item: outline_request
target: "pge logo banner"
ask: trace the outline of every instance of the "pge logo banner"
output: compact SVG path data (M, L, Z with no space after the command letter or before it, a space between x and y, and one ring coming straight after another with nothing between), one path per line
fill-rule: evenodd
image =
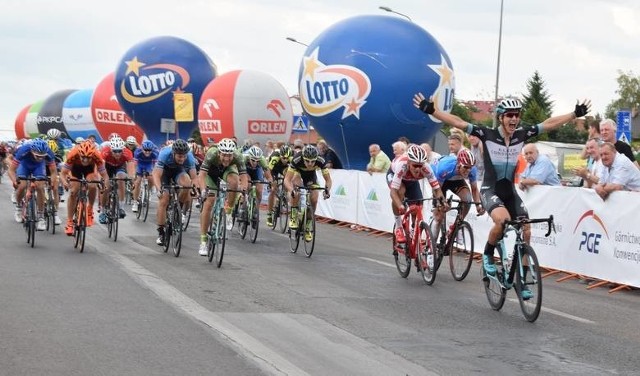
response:
M578 247L578 251L584 251L595 254L599 254L603 236L609 239L609 233L602 219L592 210L588 210L581 215L577 222L573 232L574 235L579 235L580 241Z

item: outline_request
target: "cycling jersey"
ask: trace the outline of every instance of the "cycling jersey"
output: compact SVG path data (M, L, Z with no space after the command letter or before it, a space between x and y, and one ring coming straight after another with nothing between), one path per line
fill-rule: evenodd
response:
M268 167L272 174L274 178L281 174L284 175L288 166L289 166L289 162L285 162L281 159L281 155L279 150L274 150L268 158Z
M304 186L308 185L309 183L316 184L317 180L316 170L321 170L323 176L329 175L329 171L327 167L324 158L318 156L315 162L311 167L307 167L302 156L302 152L299 151L295 153L289 166L289 170L299 174L302 178Z
M440 187L438 182L430 166L426 163L415 173L410 170L408 166L409 162L407 154L394 159L393 168L394 175L390 184L390 188L395 189L399 189L403 181L418 181L426 178L433 189L439 189Z
M440 158L436 164L431 165L432 170L438 181L441 186L445 181L454 180L465 180L457 171L457 157L451 155ZM471 183L477 182L477 168L473 166L469 174L468 178Z
M46 176L45 165L48 165L55 170L55 156L51 149L47 147L47 153L44 159L39 160L35 159L33 154L31 151L31 143L25 143L16 150L12 162L13 165L17 166L16 175L20 178L25 178L31 175L37 178L42 178Z
M187 171L195 168L195 159L191 152L187 153L187 157L185 161L182 165L177 164L174 157L173 151L171 146L166 146L160 150L155 167L163 170L170 169L174 169L183 168Z
M209 149L201 166L201 170L207 172L215 168L223 169L228 168L232 166L236 166L238 174L242 174L246 173L246 169L243 156L239 151L234 152L234 154L229 166L225 167L222 164L221 158L221 154L218 148L214 147Z
M128 162L133 161L133 155L128 148L124 148L121 153L119 158L116 158L109 146L104 146L101 151L101 155L107 166L122 167Z
M69 152L63 165L63 168L71 171L71 175L76 178L80 178L85 177L93 173L97 167L98 173L103 173L105 170L104 162L100 154L96 148L89 157L89 163L83 164L77 147L73 147Z
M505 179L513 183L516 165L525 141L540 134L542 129L542 124L534 125L522 126L516 129L511 138L507 146L504 137L502 134L502 127L494 129L476 125L469 123L466 132L471 135L476 136L480 139L484 147L483 159L485 170L484 179L482 183L482 188L487 188L495 186L496 182Z
M134 153L134 159L136 162L136 174L141 175L145 172L149 173L153 169L153 165L157 162L159 152L155 147L148 155L144 153L143 149L139 146Z

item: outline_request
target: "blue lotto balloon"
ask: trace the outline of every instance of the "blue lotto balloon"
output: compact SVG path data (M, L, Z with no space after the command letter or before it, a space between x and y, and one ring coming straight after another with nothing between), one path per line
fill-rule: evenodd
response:
M407 137L414 143L426 142L440 129L441 123L419 111L413 106L412 99L415 93L421 92L428 97L432 96L438 108L445 111L451 111L455 84L452 64L443 47L425 30L416 24L398 17L367 15L350 18L336 23L323 32L309 45L301 62L299 73L299 92L302 105L317 131L339 155L345 167L353 169L364 169L369 160L368 147L370 143L378 143L392 159L391 144L401 136Z
M86 139L90 135L97 135L97 131L93 119L91 112L91 101L94 91L93 89L86 89L77 91L69 95L64 101L62 109L62 118L68 135L71 140L75 140L78 136Z
M197 125L197 108L203 90L216 75L215 66L208 56L200 48L185 40L169 36L153 38L139 43L126 52L116 67L115 76L115 93L120 106L130 118L143 129L149 139L159 145L167 139L188 138ZM184 102L194 115L191 121L177 121L177 133L163 133L161 127L164 119L171 120L176 118L174 107L174 95L180 93L192 93L192 101Z

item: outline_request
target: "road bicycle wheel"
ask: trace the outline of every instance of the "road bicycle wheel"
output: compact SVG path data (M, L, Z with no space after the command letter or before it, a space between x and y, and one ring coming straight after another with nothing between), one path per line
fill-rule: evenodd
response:
M397 269L399 273L402 278L407 278L410 272L411 264L411 258L406 248L406 243L402 244L398 243L395 236L395 231L396 227L394 224L392 241L393 253Z
M455 229L449 249L449 263L452 276L457 281L461 281L465 279L469 272L473 261L474 243L473 231L469 223L464 221Z
M164 243L163 241L164 248L164 252L167 253L171 245L172 232L173 232L172 220L173 212L171 208L171 203L170 201L168 208L167 206L166 215L166 222L164 228Z
M427 285L432 285L436 279L437 269L435 263L439 256L432 242L433 237L430 230L430 226L426 222L422 221L419 226L419 236L418 241L414 245L416 248L416 257L421 276ZM430 264L429 258L434 259Z
M138 204L138 209L136 213L135 212L136 218L138 220L142 217L143 213L143 207L146 193L145 191L145 187L141 185L139 197L137 198Z
M248 216L249 218L248 207L245 200L241 203L237 203L237 211L234 211L235 216L234 221L238 227L238 232L241 238L241 239L245 239L247 233L248 227Z
M207 234L207 253L208 261L211 263L214 258L215 253L216 249L216 245L217 239L216 240L217 228L217 215L213 215L210 221Z
M36 217L36 206L35 201L33 198L29 200L28 207L28 230L29 234L27 236L28 242L32 248L35 246L35 238L37 218Z
M304 241L304 248L307 258L311 257L314 250L315 241L316 235L316 225L315 216L312 212L312 208L308 207L304 216L304 220L298 226L303 226L304 232L303 231ZM306 233L309 229L311 233L311 239L307 241Z
M530 322L536 321L540 313L542 301L542 279L537 257L532 247L526 244L522 244L520 250L520 254L522 258L522 268L516 265L515 282L515 288L523 315ZM523 297L523 287L525 287L532 293L532 297ZM520 269L522 269L524 276L521 276ZM520 260L514 260L514 262L521 262ZM528 264L526 266L524 260Z
M259 212L259 208L257 200L255 196L251 198L251 202L250 209L248 213L249 223L250 221L249 230L249 238L252 243L255 243L256 241L259 228L260 219Z
M506 297L506 290L500 282L504 279L505 271L504 266L500 263L495 265L497 270L496 272L496 276L491 276L487 275L483 266L481 269L482 277L487 298L492 309L499 311L503 307ZM500 254L501 252L501 246L499 244L496 248Z
M131 205L133 198L133 182L129 180L125 182L125 204L127 205Z
M78 248L80 245L80 252L83 253L85 235L86 229L86 222L85 217L86 215L85 204L83 200L78 200L78 204L76 205L76 209L74 215L74 248Z
M304 227L299 223L297 229L293 229L289 228L288 230L290 245L290 252L292 253L296 253L298 249L300 240L301 233L300 229Z
M216 252L214 252L214 257L216 264L217 268L220 268L222 263L225 248L226 240L226 211L221 208L219 212L217 224L216 229L216 242L220 249Z
M143 191L144 195L139 204L143 206L139 209L139 211L144 210L143 218L143 222L146 222L148 215L150 204L150 192L149 188L147 184L146 184L144 185L143 186Z
M172 227L174 230L172 237L172 247L173 253L175 257L179 257L181 249L182 237L183 226L182 221L182 214L178 202L174 206L173 212Z
M193 199L189 199L187 205L189 206L188 207L185 212L186 220L187 221L181 222L182 226L182 231L186 231L190 222L191 217L192 213L193 203Z
M280 201L279 224L280 228L280 232L284 234L287 231L289 218L290 210L288 202L284 196L285 195L281 195L279 201ZM275 223L275 219L274 217L274 221Z
M110 197L107 206L107 208L102 209L106 211L107 217L107 223L108 237L111 238L113 234L114 226L114 219L113 221L114 215L114 211L113 207L114 203L112 194L110 192Z
M269 227L273 230L277 227L277 223L279 219L281 210L281 205L280 200L278 196L276 196L273 208L272 219L272 226Z
M111 217L112 224L113 230L113 241L115 242L117 241L119 224L119 216L120 208L118 200L118 197L116 196L112 204Z
M55 217L57 214L57 210L55 206L55 202L53 196L51 196L54 192L50 192L50 197L48 201L49 206L48 211L49 212L48 225L50 228L52 234L55 234L56 230Z

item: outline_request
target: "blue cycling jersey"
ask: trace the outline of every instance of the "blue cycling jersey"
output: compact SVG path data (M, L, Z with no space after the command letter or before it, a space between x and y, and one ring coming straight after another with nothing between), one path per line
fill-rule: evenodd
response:
M173 151L171 146L167 146L160 150L156 164L156 168L165 169L171 169L184 168L187 172L191 169L195 169L196 162L194 157L190 150L187 154L187 158L183 164L177 164L174 157Z
M157 148L152 150L152 152L148 155L146 155L141 147L139 147L135 150L134 154L134 158L137 162L142 163L150 163L154 161L158 160L159 153L157 149Z
M452 155L441 157L435 164L431 165L433 172L437 179L439 184L442 186L443 183L448 180L461 180L464 178L457 173L456 169L457 161L457 157ZM471 184L477 181L477 169L474 165L469 174L468 178Z

